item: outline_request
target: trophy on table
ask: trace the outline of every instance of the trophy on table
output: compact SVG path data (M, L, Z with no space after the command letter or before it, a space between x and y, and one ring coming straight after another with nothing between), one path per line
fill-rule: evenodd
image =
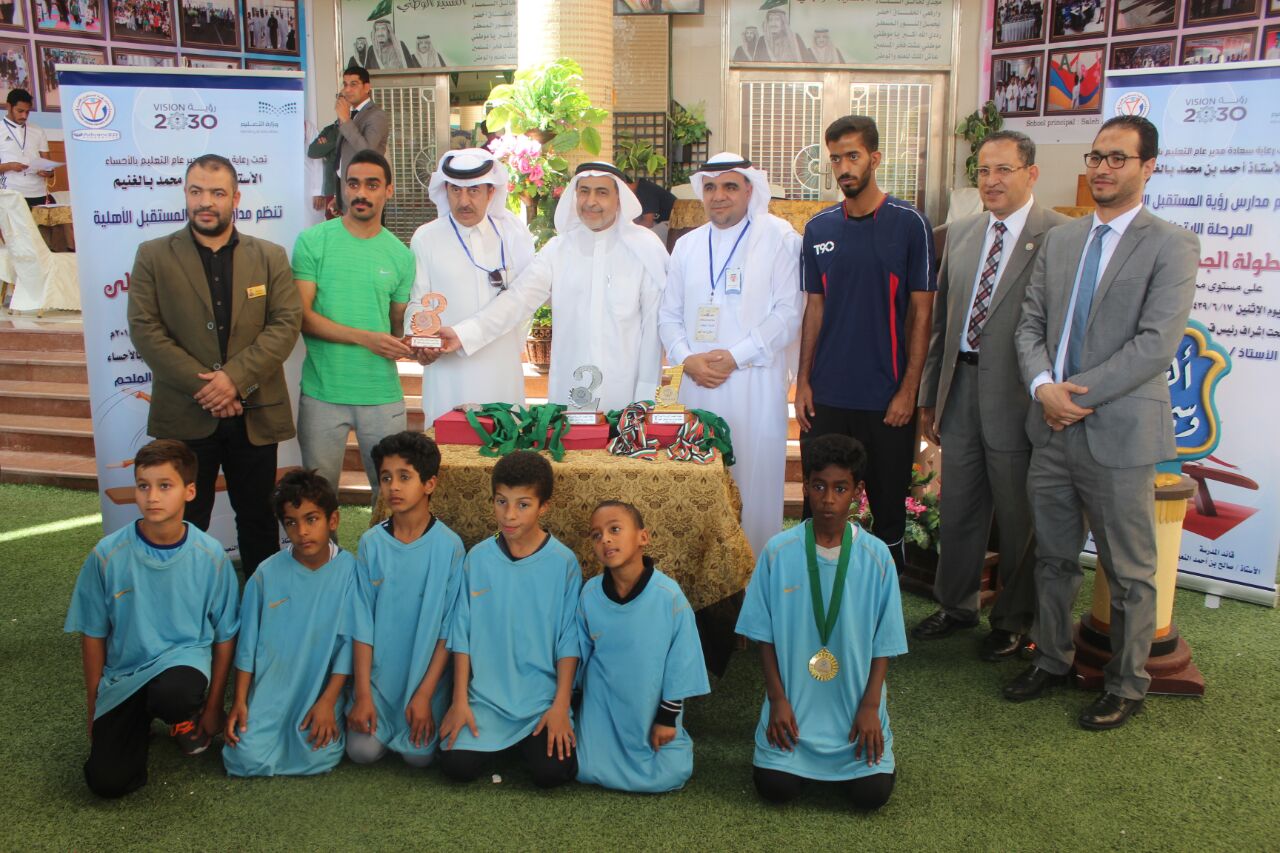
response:
M678 402L680 386L683 378L684 365L663 367L659 385L654 394L655 404L654 409L647 417L647 422L652 425L682 425L691 417L683 405Z
M604 414L598 410L600 401L599 396L592 396L602 383L603 377L599 367L590 364L578 367L573 374L574 380L587 381L586 385L572 388L569 392L570 407L566 414L566 419L570 425L580 425L605 423Z
M415 349L441 349L442 341L438 334L443 325L440 315L447 306L447 299L443 294L436 292L427 292L415 304L422 308L411 315L411 331L410 346Z

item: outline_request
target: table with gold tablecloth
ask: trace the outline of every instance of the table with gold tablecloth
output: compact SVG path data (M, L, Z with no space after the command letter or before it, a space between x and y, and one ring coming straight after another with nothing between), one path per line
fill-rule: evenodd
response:
M802 234L805 225L810 218L822 210L835 204L834 201L778 199L772 199L769 204L769 212L787 221L797 232ZM670 231L684 233L707 222L706 213L701 201L696 199L678 199L674 204L670 220Z
M31 209L33 218L50 250L57 252L75 252L75 241L72 220L72 208L68 205L39 205Z
M620 499L638 507L652 538L646 552L662 571L678 581L695 611L729 599L745 588L754 566L753 554L739 523L741 500L736 484L720 460L705 465L670 461L662 451L653 462L614 455L602 450L569 450L561 463L551 462L555 473L554 493L543 526L576 553L587 578L602 571L588 539L590 513L601 500ZM440 445L442 460L438 484L431 501L431 511L460 536L468 549L496 531L491 498L491 473L497 459L482 456L476 446ZM375 524L387 516L381 498L373 515Z

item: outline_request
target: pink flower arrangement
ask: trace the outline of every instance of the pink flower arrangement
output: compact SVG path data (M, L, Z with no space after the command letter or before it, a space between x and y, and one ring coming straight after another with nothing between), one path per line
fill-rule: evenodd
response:
M928 507L914 497L908 496L905 502L906 509L911 515L918 516L928 511Z
M507 133L490 141L489 150L504 163L515 180L512 189L518 189L521 183L531 184L538 189L542 188L546 177L542 144L527 136Z

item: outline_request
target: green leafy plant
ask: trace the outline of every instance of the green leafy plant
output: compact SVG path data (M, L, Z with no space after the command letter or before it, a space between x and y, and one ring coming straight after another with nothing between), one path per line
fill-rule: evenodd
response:
M618 133L615 140L614 164L622 171L633 178L645 173L652 176L662 173L667 163L667 159L657 151L650 141L636 138L631 133Z
M673 109L669 119L671 123L671 135L673 141L683 145L688 145L704 141L710 135L705 118L705 102L700 102L690 108L685 108L677 102L672 101Z
M489 94L486 124L491 132L507 131L516 134L539 131L550 153L566 153L580 146L593 155L598 155L601 148L601 137L596 127L609 116L606 110L592 106L590 98L582 87L583 79L581 67L571 59L561 58L552 62L516 70L513 82L496 85Z
M936 472L925 473L918 463L913 465L910 491L905 499L906 519L904 540L924 550L940 551L940 489L933 485L936 478ZM871 530L874 523L874 518L864 490L856 509L851 509L851 518L867 530Z
M532 326L536 328L550 327L552 324L552 313L549 305L543 305L534 312L532 319Z
M957 125L955 133L970 143L970 154L966 161L966 173L971 186L977 186L978 149L987 136L1001 129L1004 123L994 101L990 99L977 110L966 117Z

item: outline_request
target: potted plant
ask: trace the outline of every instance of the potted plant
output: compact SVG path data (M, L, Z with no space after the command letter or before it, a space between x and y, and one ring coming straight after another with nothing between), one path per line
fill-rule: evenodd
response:
M650 141L637 138L628 133L619 133L615 142L614 164L634 181L643 175L651 176L663 174L668 160L657 151Z
M535 311L527 338L526 345L526 359L541 376L549 373L551 355L552 333L552 319L551 310L548 305L543 305Z
M596 127L609 116L606 110L592 106L590 98L582 87L583 80L581 67L571 59L561 58L551 62L517 70L511 83L499 84L491 90L487 102L486 127L492 132L508 131L514 134L528 134L548 148L550 153L565 154L580 146L593 155L598 155L601 148L601 137Z
M993 100L989 100L978 109L962 120L954 132L970 144L970 154L966 161L966 173L971 186L977 187L978 149L987 136L1003 128L1003 120Z
M689 163L692 155L692 145L707 139L709 132L705 119L705 103L701 102L688 109L673 101L673 110L669 117L673 150L673 158L679 163Z

